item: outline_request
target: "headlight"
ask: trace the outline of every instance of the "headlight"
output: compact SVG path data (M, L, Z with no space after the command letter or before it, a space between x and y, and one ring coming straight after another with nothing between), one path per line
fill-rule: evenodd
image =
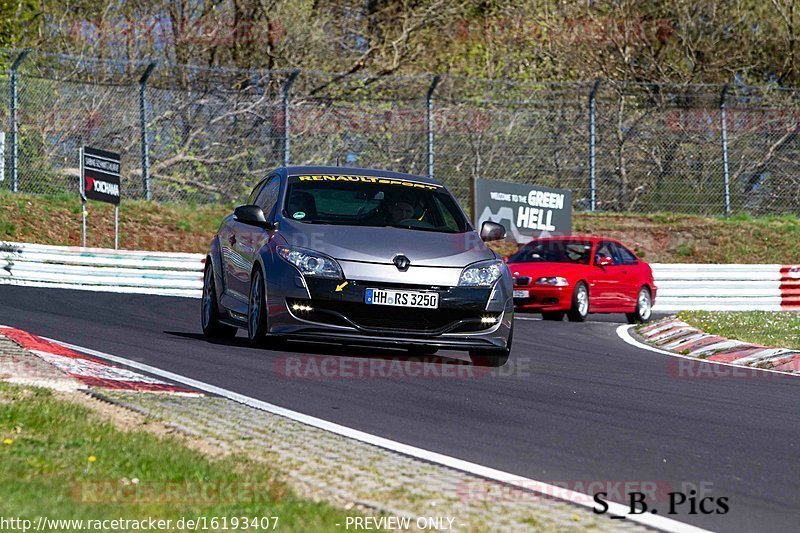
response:
M318 277L342 279L343 275L340 267L335 260L319 253L308 250L279 246L277 249L278 253L282 258L296 267L304 275Z
M568 281L562 277L542 277L535 280L535 285L541 285L556 286L561 287L569 285Z
M493 261L486 263L481 263L466 267L461 273L458 286L490 286L502 276L502 269L503 265L502 261Z

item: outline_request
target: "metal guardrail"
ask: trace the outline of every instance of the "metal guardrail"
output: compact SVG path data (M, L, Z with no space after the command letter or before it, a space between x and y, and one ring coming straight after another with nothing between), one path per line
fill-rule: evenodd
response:
M800 311L800 266L773 264L651 264L658 290L654 312L689 310L739 311L752 310L777 311L786 310Z
M6 284L128 293L153 294L199 298L202 290L203 254L132 251L119 251L97 248L64 247L22 243L0 243L0 284ZM658 289L655 311L704 310L734 311L753 310L800 310L800 265L760 264L651 264Z
M204 258L202 254L132 251L119 251L97 248L64 247L22 243L0 243L0 284L6 284L128 293L154 294L171 296L200 297L202 289L202 277Z

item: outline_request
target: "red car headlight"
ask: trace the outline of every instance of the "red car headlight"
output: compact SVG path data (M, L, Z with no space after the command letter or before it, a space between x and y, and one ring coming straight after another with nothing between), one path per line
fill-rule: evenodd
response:
M555 286L560 287L568 286L569 284L566 278L560 277L542 277L535 280L535 285Z

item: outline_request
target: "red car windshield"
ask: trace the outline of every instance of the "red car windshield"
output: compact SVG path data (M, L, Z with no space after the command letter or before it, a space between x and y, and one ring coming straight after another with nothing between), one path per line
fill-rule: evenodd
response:
M590 259L592 244L588 241L554 240L542 240L538 241L534 240L519 250L509 258L508 263L541 262L571 263L574 264L590 264Z

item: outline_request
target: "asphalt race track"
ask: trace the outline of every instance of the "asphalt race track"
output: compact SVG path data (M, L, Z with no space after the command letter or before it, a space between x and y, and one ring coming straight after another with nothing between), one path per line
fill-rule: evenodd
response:
M209 342L200 335L199 300L176 298L1 286L0 291L0 322L38 334L132 359L327 420L395 440L542 481L653 481L673 487L705 487L713 497L728 497L728 514L688 514L688 505L671 518L716 531L794 531L800 521L800 419L798 412L800 378L761 373L747 378L679 376L675 358L640 350L621 341L614 332L620 316L580 324L517 320L510 366L495 374L443 378L395 377L307 379L287 376L274 370L284 357L310 354L326 357L386 358L401 352L301 344L282 352L251 349L242 337L223 344ZM427 364L440 366L465 357L456 352L440 352L441 361ZM649 502L663 514L669 509L665 502Z

